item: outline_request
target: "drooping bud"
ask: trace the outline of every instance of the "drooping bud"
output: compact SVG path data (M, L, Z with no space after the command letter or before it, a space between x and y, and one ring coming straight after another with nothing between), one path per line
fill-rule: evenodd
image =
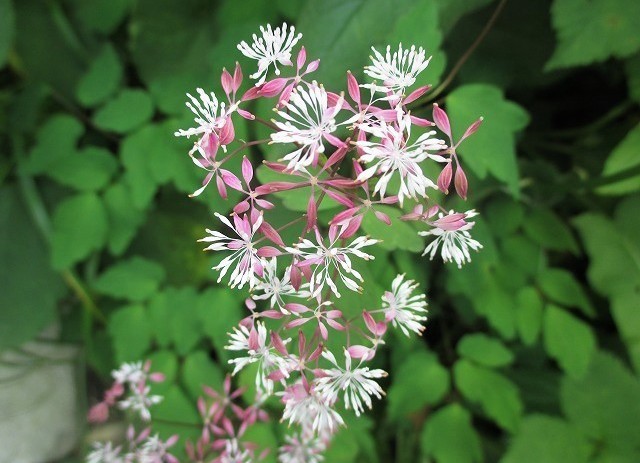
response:
M453 173L451 162L447 162L446 166L442 170L437 179L437 184L439 189L446 194L448 194L450 184L452 179Z
M461 166L459 164L456 170L454 183L457 194L463 199L466 200L467 196L468 187L468 183L467 178Z

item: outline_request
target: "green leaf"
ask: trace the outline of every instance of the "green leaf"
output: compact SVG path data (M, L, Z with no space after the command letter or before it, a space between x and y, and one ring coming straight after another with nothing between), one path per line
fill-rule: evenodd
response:
M106 35L112 33L123 20L131 8L134 3L132 0L92 0L90 3L83 0L73 0L73 11L79 22L85 27L91 31Z
M382 248L390 250L400 249L415 252L419 252L423 250L423 243L416 230L409 224L399 219L402 214L400 209L389 206L380 206L376 205L375 210L386 214L391 220L391 226L377 219L372 211L367 211L362 222L362 229L374 239L383 240L379 244Z
M421 434L420 439L422 454L433 459L438 463L475 463L484 461L480 439L471 422L471 414L459 404L453 403L439 410L430 416Z
M616 146L606 160L603 171L602 176L611 176L639 166L640 160L637 154L640 150L640 123L628 132L624 139ZM604 195L621 195L640 190L640 173L632 176L598 188L597 192Z
M149 317L155 339L161 346L166 347L170 344L174 346L177 353L183 356L192 350L202 337L203 331L201 323L197 313L199 298L193 286L182 288L168 288L154 297L149 305Z
M519 335L524 344L530 346L536 342L541 330L543 317L543 302L538 292L532 287L525 287L520 290L516 297L516 324Z
M152 417L158 421L154 421L154 431L160 433L161 438L166 439L172 435L177 434L183 439L188 439L195 441L201 433L201 419L196 408L195 402L188 397L182 389L174 385L164 392L162 401L151 409ZM170 450L174 453L173 449Z
M159 185L173 181L179 191L191 193L200 186L202 171L196 168L189 162L185 162L185 153L189 149L173 136L174 131L168 123L163 124L147 124L139 130L127 136L122 145L120 154L126 171L125 176L126 183L130 186L135 205L139 208L145 208L151 201ZM215 192L216 197L206 195L206 201L209 206L228 207L222 205ZM210 191L216 188L212 185Z
M532 415L527 417L522 421L519 433L515 437L501 462L502 463L538 463L542 462L549 463L587 463L592 449L590 443L578 433L576 429L561 419L543 415Z
M449 94L446 100L448 114L454 125L453 130L455 139L459 139L469 125L482 116L484 120L477 132L463 143L459 149L464 161L473 172L482 179L489 173L506 183L512 196L519 197L519 177L515 149L515 134L528 124L529 117L526 111L516 104L505 99L501 90L497 87L484 84L471 84L459 87Z
M449 390L449 376L447 370L438 361L436 356L426 351L417 351L406 357L394 372L394 380L387 391L389 415L390 419L395 420L405 419L409 415L422 409L427 405L433 405L439 402ZM419 395L415 393L421 391Z
M173 343L177 352L181 355L185 355L195 347L202 337L203 331L201 323L198 317L198 308L199 298L193 287L185 287L169 292L170 297L168 299L173 316L168 320L171 324L171 331Z
M216 21L220 7L217 3L216 8L200 0L164 0L161 9L155 0L137 0L132 12L130 24L132 30L130 46L132 60L141 78L147 85L156 105L160 110L172 114L184 114L185 93L190 92L211 82L218 82L222 64L231 67L241 56L235 47L239 40L230 43L223 49L214 51L214 40L217 35L222 39L233 34L228 32L222 33L217 23L226 25L228 21L222 15L220 21ZM213 68L209 62L214 53L220 56L221 66ZM231 30L238 28L239 24L235 23Z
M85 68L85 60L88 56L88 52L70 27L63 6L58 2L43 2L39 0L19 0L13 2L15 14L15 51L20 60L20 72L25 74L37 82L43 82L67 100L73 98L77 82Z
M640 437L637 430L640 413L640 381L627 370L618 359L609 354L599 353L594 357L584 377L580 379L565 377L561 386L561 402L564 413L578 430L604 450L617 450L624 454L627 450L637 457L640 446Z
M78 83L76 94L79 102L84 106L91 107L103 102L114 94L119 86L123 76L123 69L117 53L111 44L107 43L96 56L88 69Z
M140 305L129 305L119 309L111 315L109 319L108 330L113 342L117 362L120 363L137 360L141 360L151 343L151 330L144 307Z
M508 431L514 432L518 425L523 409L518 390L512 382L503 376L489 369L475 365L467 360L461 359L454 366L454 376L457 388L471 402L479 404L487 416L494 420L499 426Z
M145 212L137 208L133 203L130 190L128 186L120 182L112 184L104 193L103 200L107 211L109 224L108 245L110 252L115 255L120 255L125 251L133 238L139 226L144 222L145 216Z
M503 343L498 340L481 333L465 335L457 345L457 351L459 355L480 365L491 367L499 367L511 364L513 360L513 354Z
M50 267L48 260L48 249L37 228L27 213L27 209L20 199L18 189L13 186L4 185L0 190L0 263L0 281L4 282L0 297L0 351L8 347L17 346L31 339L43 329L55 321L57 317L56 304L58 297L62 296L64 287L60 278Z
M541 207L537 207L527 213L527 219L524 223L524 230L526 234L531 240L547 249L558 251L568 251L577 255L579 251L577 243L566 223L559 218L551 209Z
M244 316L241 299L227 289L219 288L210 288L201 294L197 307L197 314L204 334L209 337L221 359L226 362L229 358L229 351L224 348L227 343L228 339L227 333L233 329Z
M120 298L137 302L145 300L155 293L165 276L165 272L161 266L154 262L140 257L132 257L131 259L119 261L116 265L112 266L99 276L94 283L94 288L99 292L116 298Z
M246 434L244 435L248 442L255 443L258 447L258 453L266 450L270 450L264 459L264 463L275 463L279 461L275 451L271 451L271 449L275 449L279 446L279 441L275 432L274 424L270 422L258 422L248 428Z
M145 91L138 89L122 89L119 94L109 101L94 114L93 119L94 123L99 127L107 130L119 133L128 133L150 120L153 114L153 104L150 97Z
M640 53L638 53L625 61L625 70L626 71L628 87L630 96L635 102L640 103Z
M514 339L516 332L516 317L514 309L515 305L514 299L511 293L500 287L497 281L490 275L486 275L487 283L483 289L472 301L477 312L486 317L492 327L505 339Z
M575 222L583 237L590 260L588 275L590 281L596 290L610 298L612 314L619 331L626 345L636 370L640 372L640 320L637 309L640 298L640 248L636 238L638 226L636 222L639 199L636 195L622 202L616 211L616 221L614 222L598 214L585 214L577 218Z
M150 153L147 149L147 143L150 137L150 126L145 126L144 128L126 137L122 143L120 149L120 154L125 170L124 180L129 187L134 206L139 209L143 209L147 207L155 194L158 187L158 183L152 174L150 165L148 159Z
M342 66L323 66L314 74L314 78L330 87L337 89L346 87L346 70L358 71L365 65L370 52L371 45L385 42L389 30L396 20L404 14L404 8L412 3L403 3L397 4L381 0L312 0L307 3L298 20L298 30L304 34L304 44L310 56L320 58L322 63L342 63ZM385 23L385 27L379 26Z
M107 185L118 168L118 164L113 154L104 148L89 146L78 152L71 153L67 156L59 160L46 174L53 178L59 183L76 189L82 191L93 191L98 190Z
M564 310L553 305L548 305L544 317L544 343L547 353L556 360L564 371L572 377L580 377L585 373L596 348L596 339L591 329L588 325Z
M15 17L12 2L11 0L0 0L0 68L3 68L7 58L10 48L12 44L15 32Z
M558 44L554 53L547 65L547 69L554 69L588 64L603 61L612 56L622 58L630 56L640 48L640 36L636 33L640 28L640 3L623 0L554 0L551 12L553 25L558 37Z
M224 377L219 365L214 362L204 351L193 351L185 358L182 370L182 381L191 397L194 401L204 395L203 386L208 386L217 391L222 392Z
M606 296L612 296L617 293L627 291L629 287L640 284L640 248L634 239L624 235L618 225L605 217L594 213L586 213L573 220L582 235L590 260L588 274L589 280L597 291Z
M495 235L508 235L515 232L523 224L525 216L525 211L521 204L506 196L500 196L489 203L484 209L483 213L486 217L488 224ZM527 221L530 219L527 216Z
M145 357L151 364L150 372L160 372L165 376L164 381L152 384L152 393L155 394L163 395L175 382L178 370L178 358L174 352L167 350L156 350Z
M92 252L101 248L106 240L108 225L106 210L101 200L93 192L70 197L59 203L54 212L52 222L53 231L51 244L52 248L52 266L57 269L65 269L88 256Z
M635 288L615 295L612 299L611 304L611 311L615 322L621 337L625 343L636 371L640 373L640 310L637 309L640 307L640 288Z
M540 273L538 277L538 283L543 293L552 301L568 307L576 307L581 309L584 314L590 317L595 317L595 310L582 287L572 274L564 269L554 268L549 268Z
M76 152L76 145L84 130L83 125L70 116L62 114L54 114L40 127L36 135L36 144L31 151L29 157L23 167L29 174L41 174L46 173L55 167L60 161Z

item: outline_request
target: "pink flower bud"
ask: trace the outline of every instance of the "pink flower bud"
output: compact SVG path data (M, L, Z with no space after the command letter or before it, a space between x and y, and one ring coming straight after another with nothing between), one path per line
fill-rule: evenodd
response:
M447 162L446 166L443 169L439 175L437 180L437 184L439 189L446 194L448 194L450 185L452 178L453 172L451 162Z
M225 184L221 176L217 176L216 179L217 188L220 195L223 199L227 199L227 193Z
M305 64L307 55L306 54L306 50L304 46L302 46L299 51L297 58L296 65L297 65L297 69L300 70L304 65Z
M241 99L241 101L247 101L255 99L260 97L261 95L260 93L261 87L257 87L253 86L245 92Z
M280 246L285 246L283 241L277 230L272 227L268 222L264 221L260 226L259 231L268 239L272 242Z
M250 183L253 177L253 168L251 163L245 155L243 159L241 167L242 175L247 185Z
M288 79L282 78L276 78L266 83L261 87L260 92L260 96L268 97L272 97L280 94L280 93L284 88L287 83Z
M259 249L258 248L257 255L260 257L276 257L282 254L277 248L270 246L265 246Z
M474 134L478 129L483 121L483 117L480 117L480 118L470 125L467 129L458 143L458 145L465 139L470 136Z
M233 123L231 118L227 116L225 123L222 127L220 131L220 142L222 145L226 145L232 142L235 138L235 132Z
M285 345L282 339L277 333L273 332L271 334L271 343L272 345L280 354L284 356L288 356L288 353Z
M245 119L250 120L255 120L255 116L251 113L245 110L241 109L237 109L237 113L242 117Z
M241 68L238 62L236 62L236 64L233 77L233 88L234 92L237 92L241 85L242 84L243 76Z
M456 170L454 183L457 194L463 199L466 200L467 196L468 186L468 182L465 174L461 166L459 164Z
M310 196L307 208L307 230L311 230L316 226L317 222L317 205L314 196Z
M440 108L435 102L433 108L433 115L434 121L437 127L445 134L451 139L452 138L450 124L448 117L445 111Z
M220 169L220 173L223 180L226 185L236 190L241 191L243 190L242 184L238 178L231 172L224 169Z
M379 211L375 211L374 209L374 213L377 219L381 221L388 225L391 225L391 221L390 217L386 214Z
M347 84L348 92L350 96L356 103L360 104L360 99L361 97L358 83L356 79L349 70L347 73Z
M409 104L414 101L416 100L426 93L431 87L431 85L428 85L420 87L419 88L413 91L410 95L405 98L404 103L405 104Z
M310 62L303 74L305 75L315 71L319 68L320 60L320 59L313 60L315 61Z
M109 409L108 405L104 402L100 402L90 408L87 418L90 423L100 423L104 422L108 419L109 415Z
M223 89L227 96L231 95L230 94L233 90L234 85L233 78L230 73L225 69L227 68L223 68L223 71L221 77L221 82Z

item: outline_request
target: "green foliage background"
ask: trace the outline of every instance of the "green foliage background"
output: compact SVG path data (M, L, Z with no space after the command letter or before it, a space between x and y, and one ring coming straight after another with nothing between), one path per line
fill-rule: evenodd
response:
M447 107L457 135L480 114L486 117L482 129L461 148L471 187L470 202L451 206L481 211L474 234L486 248L461 270L411 254L423 248L411 226L399 224L392 234L376 222L364 222L368 233L388 238L365 274L369 297L352 299L354 310L379 303L379 295L397 272L405 272L426 288L431 316L422 340L393 335L378 365L390 371L387 399L338 435L325 460L331 463L381 462L628 463L640 461L640 9L640 2L625 0L512 0L498 4L489 0L218 0L0 0L0 350L16 347L56 321L62 328L62 341L83 344L91 390L98 389L119 362L147 358L169 378L157 391L166 396L156 415L170 422L197 423L194 401L203 383L219 386L226 371L225 333L243 316L242 295L215 284L208 257L195 242L211 222L212 210L227 211L230 205L210 193L191 201L185 195L198 187L200 175L186 155L190 142L172 137L176 128L190 126L183 95L199 85L219 92L219 72L242 58L234 46L264 23L295 22L310 56L323 59L316 78L332 90L344 90L346 68L359 74L372 46L401 41L425 47L434 57L424 79L437 86L469 48L497 8L504 8L488 33L437 99ZM254 440L269 444L285 427L274 421L255 430ZM294 197L282 201L282 221L301 210ZM165 423L162 433L184 432L184 427ZM240 123L236 128L240 138L256 135ZM253 110L268 115L268 108L259 105ZM251 383L250 375L240 376L239 383Z

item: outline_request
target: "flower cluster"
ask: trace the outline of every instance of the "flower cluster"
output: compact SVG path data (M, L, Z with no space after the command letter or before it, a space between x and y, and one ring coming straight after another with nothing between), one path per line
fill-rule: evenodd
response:
M456 152L458 145L478 129L481 119L471 125L457 143L453 142L448 114L434 103L431 120L411 112L409 107L429 91L430 85L414 87L430 60L422 48L387 47L384 54L374 48L370 63L363 72L374 81L360 83L352 73L346 72L346 92L334 93L308 76L319 68L319 60L308 62L305 47L300 47L293 63L294 48L303 36L285 24L277 28L261 28L261 35L237 46L243 55L258 62L258 70L249 77L257 81L242 93L243 73L238 63L233 73L223 70L220 82L227 101L221 101L214 92L197 91L199 98L188 95L187 107L195 114L195 126L176 132L175 136L196 137L188 156L207 174L193 196L201 195L214 178L219 196L226 199L230 188L240 193L240 202L229 205L230 214L214 213L221 226L212 227L201 241L220 258L215 266L219 282L225 279L232 288L249 290L246 305L250 313L231 333L227 347L235 356L230 360L234 375L251 364L256 368L257 401L246 409L232 403L238 396L227 381L223 397L209 390L210 404L201 401L198 406L206 424L202 437L188 452L193 461L203 461L215 452L217 461L254 462L255 448L241 439L247 427L264 416L259 404L275 395L283 404L282 420L294 427L278 453L281 463L322 461L321 453L344 421L340 406L359 415L385 394L378 381L388 373L374 366L374 359L390 326L406 335L423 333L427 304L414 281L398 275L375 307L346 307L340 302L346 292L363 292L363 266L375 257L373 250L379 241L362 233L363 219L368 213L390 228L395 220L417 221L425 229L419 235L434 238L423 251L432 258L439 252L443 259L461 265L470 260L470 251L483 247L471 237L473 210L462 213L447 210L435 201L437 189L447 195L453 180L457 195L466 200L468 183ZM283 196L304 196L306 213L282 225L274 212ZM233 122L239 117L261 124L272 131L265 140L237 141ZM256 99L272 99L275 119L267 121L251 112ZM261 163L254 146L275 144L282 156L275 161L266 149ZM327 197L340 207L330 218L317 212ZM259 182L253 170L258 163L276 181ZM241 168L234 173L229 160L242 155ZM401 211L394 220L384 211L395 204ZM428 177L434 166L440 173L436 179ZM283 240L293 228L296 240ZM267 79L272 66L277 77ZM334 353L326 346L342 346Z
M258 61L258 70L249 77L258 81L236 99L243 77L238 64L233 76L225 70L220 81L229 102L219 104L216 96L200 90L201 102L190 96L187 105L196 115L196 127L178 131L177 136L197 136L191 155L197 166L207 171L203 184L193 195L200 194L215 175L219 194L226 199L229 187L244 196L232 209L230 217L215 213L223 228L207 229L206 249L222 255L214 270L233 288L250 290L247 306L251 313L231 332L227 349L238 355L230 360L234 375L251 363L258 369L255 383L261 397L278 396L284 405L282 419L299 426L280 453L280 461L315 461L309 455L321 448L344 422L336 407L339 402L359 415L385 394L377 381L387 373L370 365L389 326L400 329L405 335L423 333L427 305L415 282L398 274L390 290L382 295L379 307L359 307L357 316L347 316L339 302L345 291L362 292L363 278L360 267L374 257L370 251L379 241L361 233L363 218L369 213L388 226L394 226L384 208L414 202L399 219L421 222L426 229L418 235L435 238L424 250L432 259L439 250L444 261L453 261L459 266L470 260L470 251L483 247L469 235L475 212L450 212L435 202L430 191L440 190L447 195L453 179L457 195L466 200L468 184L456 152L459 143L479 129L481 119L468 128L460 141L453 143L448 115L437 105L433 105L432 120L412 114L408 106L428 92L430 86L413 87L430 62L423 48L387 47L384 54L374 48L370 63L363 72L374 81L360 84L350 71L346 76L346 93L334 93L307 77L319 67L318 59L307 64L306 49L301 46L293 63L294 48L303 36L285 24L277 28L261 28L261 35L237 46L244 56ZM271 223L278 196L292 193L306 196L306 214L284 225ZM282 180L259 183L255 179L250 147L261 144L282 145L280 160L265 159L261 168L270 170ZM233 119L237 116L262 124L273 130L268 139L247 142L234 140ZM272 99L276 118L264 121L250 112L252 99ZM319 220L318 208L327 196L342 208L328 220ZM282 237L283 230L298 226L298 240L286 243ZM243 155L240 172L224 169L230 158ZM330 337L342 339L343 352L332 352L326 347ZM436 180L426 175L428 162L438 166L440 174ZM277 77L268 81L268 71L273 66ZM286 68L295 69L295 75L284 76ZM227 155L217 156L220 147ZM227 444L242 453L240 446Z

